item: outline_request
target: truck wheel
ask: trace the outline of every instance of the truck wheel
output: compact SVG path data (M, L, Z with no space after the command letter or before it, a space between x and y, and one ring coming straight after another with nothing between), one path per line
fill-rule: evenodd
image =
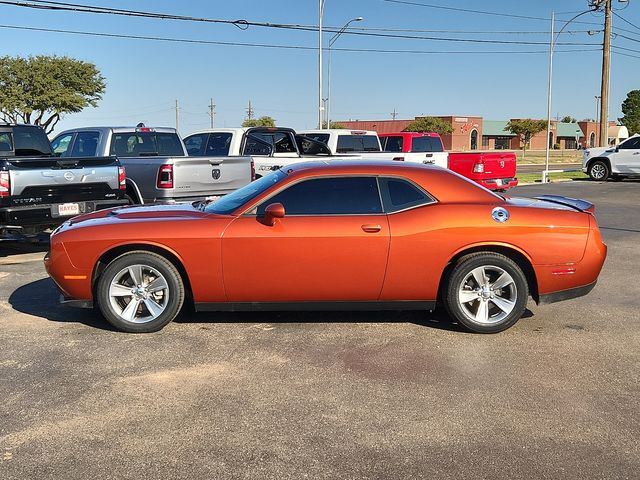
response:
M483 252L463 256L454 266L446 285L445 296L445 306L450 315L462 325L473 332L482 333L497 333L509 328L519 320L525 310L528 297L528 287L525 275L517 264L506 256L491 252Z
M107 321L116 328L122 331L136 333L146 333L160 330L177 316L183 303L185 294L184 287L181 277L174 265L161 255L143 251L134 251L119 256L108 265L98 280L96 298L100 310Z
M610 169L608 165L603 161L598 160L591 163L588 170L588 173L591 179L597 181L605 181L610 175Z

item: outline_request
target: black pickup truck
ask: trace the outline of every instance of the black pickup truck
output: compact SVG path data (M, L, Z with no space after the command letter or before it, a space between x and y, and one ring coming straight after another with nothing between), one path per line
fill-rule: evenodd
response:
M56 156L43 129L34 125L0 124L0 239L11 239L38 233L57 226L70 217L100 209L114 207L127 204L125 197L126 183L125 172L116 157L85 157L63 158ZM85 146L79 144L77 148L81 151Z

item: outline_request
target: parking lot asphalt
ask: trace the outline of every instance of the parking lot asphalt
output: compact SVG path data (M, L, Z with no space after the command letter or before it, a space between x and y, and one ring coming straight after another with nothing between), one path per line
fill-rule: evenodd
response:
M58 294L42 268L43 246L0 245L0 478L241 478L245 479L356 478L637 478L640 470L640 291L638 284L640 229L640 181L598 183L578 181L513 188L511 195L533 196L547 192L593 200L609 254L597 287L586 297L541 307L531 303L525 317L510 330L493 336L464 333L441 312L256 313L188 314L156 334L136 335L114 332L95 312L58 306Z

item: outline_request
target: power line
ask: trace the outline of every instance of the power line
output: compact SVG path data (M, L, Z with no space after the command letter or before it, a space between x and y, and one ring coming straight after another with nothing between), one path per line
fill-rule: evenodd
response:
M108 8L53 1L37 0L32 0L28 2L16 0L0 0L0 4L39 9L69 11L87 13L117 15L160 19L225 24L230 24L245 29L251 26L308 31L318 31L316 26L293 24L285 24L262 22L256 22L244 20L227 20L196 17L131 10ZM356 36L361 36L421 40L462 43L510 44L519 45L547 45L547 42L500 40L469 38L457 38L426 36L404 35L398 34L363 31L364 29L352 29L343 31L343 33ZM576 42L558 42L557 45L587 46L594 46L597 44ZM335 30L330 27L325 29L330 32Z
M615 16L623 21L629 25L633 27L638 30L640 30L640 27L637 25L624 18L624 17L614 11L613 13L614 15Z
M179 38L122 34L45 28L22 26L0 24L0 28L31 31L100 37L130 39L196 44L229 46L252 47L262 48L317 51L317 47L297 45L268 44L258 43L229 42ZM332 48L332 51L345 52L384 53L429 54L547 54L548 50L493 50L465 50L461 51L447 50L416 50L382 49L344 48ZM588 52L599 51L599 49L571 48L573 49L557 50L556 53ZM587 44L587 46L597 46L594 44Z

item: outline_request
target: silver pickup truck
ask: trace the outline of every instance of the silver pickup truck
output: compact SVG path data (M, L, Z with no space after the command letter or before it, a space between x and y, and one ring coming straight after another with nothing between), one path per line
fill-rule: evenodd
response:
M174 201L195 201L210 196L227 194L251 182L254 176L251 156L227 157L207 156L189 157L182 141L175 128L151 128L140 125L137 127L90 127L73 129L62 132L51 141L54 154L62 158L80 156L84 157L110 155L117 157L126 170L126 196L132 204Z
M60 224L71 217L101 209L125 205L125 171L114 156L58 158L53 155L50 144L44 130L36 125L0 124L0 240L21 238L37 234Z

